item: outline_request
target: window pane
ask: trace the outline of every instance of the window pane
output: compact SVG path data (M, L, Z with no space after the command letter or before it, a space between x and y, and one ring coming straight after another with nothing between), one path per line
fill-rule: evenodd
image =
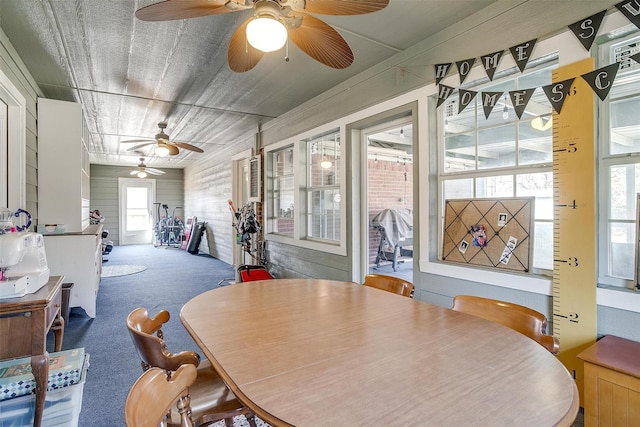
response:
M289 147L272 153L272 172L273 176L272 181L273 191L271 205L272 211L269 216L270 225L269 232L292 235L294 230L294 187L293 164L293 147Z
M310 171L309 178L309 186L314 187L339 184L340 150L339 134L334 134L309 143L309 167Z
M636 195L640 190L640 164L630 164L628 165L611 166L610 171L609 193L610 197L610 219L622 219L633 220L636 216Z
M543 116L537 117L532 120L519 123L518 158L519 164L525 164L548 163L552 161L552 116Z
M310 192L310 203L311 209L309 221L310 221L310 235L313 237L331 240L340 240L340 194L338 189L330 189L328 190L316 190Z
M139 231L148 230L150 227L150 223L149 212L147 208L147 195L148 193L147 188L141 187L127 187L126 191L127 203L127 208L126 231Z
M452 172L475 169L476 158L475 149L475 139L473 133L457 134L452 133L445 138L445 149L444 172Z
M610 154L616 154L631 153L640 151L640 97L634 97L634 98L615 101L610 102Z
M515 165L515 142L516 132L515 124L510 124L478 131L478 168L481 169L503 167Z
M445 200L453 199L470 198L474 198L473 185L473 179L456 179L444 181L443 195Z
M513 175L507 175L505 176L497 176L476 178L476 198L491 197L513 197L514 193L513 182Z
M553 172L544 172L546 173L521 174L516 176L516 197L535 197L535 209L534 218L537 220L553 220L554 213L553 210Z
M609 272L611 276L632 280L634 279L635 251L634 245L635 239L635 224L631 223L611 223L609 227L610 239L610 246L609 251L610 255Z
M340 134L337 130L329 133L306 140L307 154L307 201L306 212L308 220L305 236L309 237L340 241L340 194L339 179L341 163L340 158Z
M537 268L551 270L553 269L553 222L538 222L537 220L534 224L534 248L533 265Z

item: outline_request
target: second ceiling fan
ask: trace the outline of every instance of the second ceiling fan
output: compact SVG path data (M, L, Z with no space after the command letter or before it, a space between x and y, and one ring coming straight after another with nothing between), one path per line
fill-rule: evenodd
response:
M140 157L140 163L130 173L130 175L136 175L140 178L146 178L148 174L155 175L164 175L166 172L156 169L147 167L144 161L144 157Z
M141 149L150 145L157 145L154 149L154 154L160 157L179 154L180 148L203 154L204 151L198 147L184 142L171 141L168 135L163 131L167 126L166 120L158 123L160 129L159 133L155 135L155 140L145 139L138 139L121 141L121 143L131 143L142 142L144 143L128 148L127 151L138 151Z
M283 48L288 38L310 57L332 68L341 69L349 67L353 62L354 56L347 42L333 27L308 13L316 14L346 16L370 13L384 9L390 0L167 0L138 9L135 14L137 18L144 21L161 21L176 20L222 14L254 8L253 16L243 22L236 30L230 40L228 51L228 62L231 69L236 72L245 72L254 68L266 52L271 52Z

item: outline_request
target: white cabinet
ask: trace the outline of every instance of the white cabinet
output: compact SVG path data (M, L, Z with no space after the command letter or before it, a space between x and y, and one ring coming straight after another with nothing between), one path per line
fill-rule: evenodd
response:
M67 232L82 232L90 223L89 167L88 142L88 135L81 106L77 103L42 98L38 98L38 224L64 224Z
M100 281L102 265L102 248L101 243L102 225L90 225L81 233L49 234L44 236L46 256L51 275L65 275L65 282L74 284L71 290L69 307L82 307L90 317L95 318L96 314L96 300Z

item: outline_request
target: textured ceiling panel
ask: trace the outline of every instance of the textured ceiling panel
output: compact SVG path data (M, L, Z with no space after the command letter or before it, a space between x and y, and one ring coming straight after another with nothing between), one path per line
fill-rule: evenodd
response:
M343 71L330 68L312 59L291 43L288 47L289 61L285 61L286 49L265 55L255 68L242 74L231 71L227 63L227 47L234 30L251 15L251 10L191 19L160 22L144 22L134 16L136 9L152 4L156 0L0 0L0 26L14 46L46 97L82 102L91 136L91 163L134 165L141 154L149 155L152 145L139 152L126 151L135 144L121 144L122 140L152 138L158 131L157 122L168 121L167 132L173 140L188 143L204 149L206 155L222 147L227 147L257 131L260 124L291 109L485 7L496 0L392 0L386 9L371 14L356 16L316 16L335 27L352 48L355 58L353 65ZM167 160L154 159L148 162L157 167L184 167L193 159L204 155L182 150L180 154Z

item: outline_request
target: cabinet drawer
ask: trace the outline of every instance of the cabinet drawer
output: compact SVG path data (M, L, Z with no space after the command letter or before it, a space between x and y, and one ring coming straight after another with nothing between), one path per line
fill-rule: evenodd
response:
M45 311L46 329L48 330L52 325L54 320L60 312L61 308L61 303L62 299L61 290L63 288L59 288L55 295L47 306Z

